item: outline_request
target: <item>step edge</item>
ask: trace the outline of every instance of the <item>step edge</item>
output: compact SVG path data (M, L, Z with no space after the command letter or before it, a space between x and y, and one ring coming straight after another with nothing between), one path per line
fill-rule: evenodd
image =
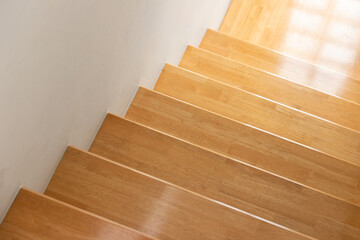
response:
M45 194L42 194L29 188L23 186L21 187L20 187L15 199L23 192L29 193L36 196L51 202L64 206L77 212L79 212L86 215L102 221L109 224L114 225L118 227L123 228L131 232L133 232L146 237L150 239L157 240L159 240L137 230L113 221L89 211L79 208L75 206L62 201L53 197L49 196ZM13 207L13 205L10 206Z
M297 57L280 51L263 46L249 41L243 40L232 35L228 33L220 31L221 30L215 30L208 28L204 36L205 36L208 31L214 33L218 34L223 35L236 41L244 42L248 44L253 45L266 51L273 52L276 54L284 56L292 59L321 69L350 79L356 81L360 81L360 79L357 79L351 76L328 68ZM200 46L203 42L203 39L200 44Z
M199 145L190 142L162 131L156 129L137 122L133 120L110 113L109 115L118 119L121 121L124 120L145 129L158 133L162 135L186 144L203 150L222 157L247 167L254 169L263 173L271 175L284 181L291 182L291 183L316 192L330 197L360 209L360 205L353 203L341 198L314 188L285 177L269 171L242 161L242 160L231 157ZM158 178L153 176L153 178L159 179ZM179 188L183 188L180 185ZM128 167L126 168L133 169ZM144 173L142 174L149 175ZM163 180L161 181L168 182ZM194 192L189 190L187 191ZM202 196L204 195L199 194ZM121 165L123 164L118 164Z
M138 87L153 91L157 93L175 100L183 103L210 113L226 119L246 126L269 135L273 136L300 146L319 153L330 157L346 163L352 166L354 166L358 168L359 166L351 162L346 161L328 153L326 153L320 150L314 148L295 141L281 136L270 132L265 130L251 125L229 117L220 114L201 107L185 101L171 96L159 91L146 88L142 86Z
M255 70L272 76L278 78L282 79L296 85L313 90L314 91L327 95L349 103L352 104L356 105L360 107L360 103L347 99L337 95L322 91L322 90L314 88L313 86L301 84L290 79L290 78L273 73L247 64L228 57L222 55L211 51L201 47L197 47L189 44L187 48L199 50L215 56L221 58L226 59L226 61L236 62L237 64L242 65ZM179 67L181 67L181 63L180 61ZM353 79L353 81L358 81L355 79Z
M164 69L168 67L180 69L187 72L198 76L203 78L207 80L207 81L214 82L217 84L222 85L226 87L234 89L237 91L243 92L266 101L268 101L281 106L285 108L290 109L294 111L299 113L304 114L313 118L315 118L321 121L324 121L328 123L347 130L348 131L353 132L360 135L360 131L353 129L331 121L315 115L295 108L282 103L276 102L275 100L269 99L260 95L244 90L238 87L227 84L220 81L203 75L196 72L194 72L183 67L177 66L167 63L166 63L164 67Z
M150 239L157 240L159 240L155 238L137 230L121 224L94 213L75 206L67 203L60 200L47 195L48 194L40 194L27 188L22 188L25 189L31 192L35 193L40 196L44 197L48 199L58 203L75 210L91 216L101 220L108 223L113 224L120 227L147 237Z
M123 168L145 177L150 178L154 180L173 187L180 190L185 192L196 196L207 201L211 202L231 210L239 213L266 223L272 225L273 227L280 228L286 231L289 231L294 233L308 238L316 240L316 239L292 229L273 222L250 213L217 200L211 198L177 185L162 179L143 172L112 160L102 156L99 154L88 151L86 151L71 145L69 145L69 148L76 150L88 155L92 156L96 158L100 161L104 161L111 164L116 165ZM130 120L117 116L113 114L109 113L109 114L121 119L125 119L127 121L132 122ZM142 125L135 122L132 123L138 125ZM149 129L153 131L157 131L150 128Z

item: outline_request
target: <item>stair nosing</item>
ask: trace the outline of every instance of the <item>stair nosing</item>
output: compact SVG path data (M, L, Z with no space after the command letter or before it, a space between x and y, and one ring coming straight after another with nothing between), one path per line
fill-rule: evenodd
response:
M200 50L211 54L221 58L226 59L226 61L236 62L236 63L247 67L255 70L284 80L296 85L313 90L314 91L336 98L346 102L360 106L360 103L342 97L334 94L332 94L316 88L312 86L299 83L295 81L288 77L282 76L275 73L270 72L260 68L250 65L222 55L211 51L201 47L202 46L198 47L192 45L188 45L188 47L196 49L200 49ZM355 79L351 80L357 81L359 81ZM179 67L181 67L181 64L179 64ZM190 71L192 70L187 70Z
M263 129L257 127L240 121L220 114L204 108L193 104L183 100L177 98L156 90L145 88L147 87L140 86L140 88L142 88L150 90L162 95L170 98L183 103L210 113L237 123L244 125L253 129L255 129L262 132L284 140L300 146L309 149L338 160L354 166L359 167L359 166L351 162L342 159L338 157L328 153L326 153L318 149L312 147L281 136Z
M99 154L84 150L71 145L69 145L69 149L74 149L88 155L92 156L96 158L100 161L104 161L106 162L120 167L145 177L150 178L154 180L181 190L192 195L194 195L204 200L211 202L215 204L237 212L245 215L251 218L254 218L262 222L272 225L273 227L280 228L286 231L289 231L296 234L303 236L307 238L316 240L316 238L309 236L305 234L279 224L275 223L271 221L260 217L253 214L219 201L206 196L188 189L175 184L141 171L115 161L114 161ZM113 114L109 113L111 115L125 120L141 126L156 132L163 134L162 132L153 129L142 125L127 119L117 116ZM150 236L135 229L127 227L128 228L136 231L146 236ZM71 206L75 208L79 208L78 207L65 203L66 204ZM100 215L91 212L90 213L96 216ZM53 198L48 196L45 191L44 195L50 198ZM110 222L114 222L106 218L100 216L102 218L109 220ZM116 223L121 226L126 226L119 223ZM58 202L63 202L55 198ZM90 211L80 209L86 212ZM155 240L154 237L149 237ZM171 138L173 136L167 135Z
M193 71L183 67L174 65L167 63L166 62L165 66L167 65L171 67L172 68L177 68L196 75L205 79L211 82L214 82L220 85L222 85L251 95L273 103L281 106L295 111L312 117L322 121L324 121L334 125L338 127L344 128L350 131L360 134L360 131L342 125L329 120L301 110L276 101L257 94L251 92L240 88L236 86L234 86L209 77ZM360 104L355 103L357 105L360 107ZM349 101L348 102L352 103L354 102Z
M215 30L208 28L205 34L209 31L210 32L214 32L217 34L225 35L225 36L235 40L235 41L239 41L244 42L247 44L252 45L261 49L265 49L265 51L269 51L292 59L321 69L347 78L356 81L360 81L360 79L357 79L349 75L336 71L333 70L324 66L319 65L311 62L283 52L273 49L248 41L237 38L234 36L228 33L223 32L219 30ZM201 47L201 45L203 41L201 41L200 45Z
M242 165L273 176L289 182L293 183L297 185L314 191L331 197L354 206L360 208L360 205L350 202L344 199L322 191L306 185L280 175L274 173L269 171L245 162L239 159L233 157L227 156L223 154L210 149L190 142L162 131L156 129L145 125L125 117L122 117L112 113L109 113L109 115L115 117L115 118L124 120L136 125L154 132L156 132L176 140L203 150L230 160ZM102 156L98 154L94 153L93 154L100 156ZM124 164L116 163L122 166ZM113 162L110 158L108 161ZM151 175L144 173L143 174L151 176ZM343 160L333 157L341 161ZM126 168L132 169L130 166ZM89 152L92 153L91 148ZM138 170L134 171L142 172ZM183 188L180 185L179 188ZM163 180L161 181L168 182ZM108 158L102 157L106 159ZM157 179L157 177L153 177ZM191 192L191 190L187 190Z

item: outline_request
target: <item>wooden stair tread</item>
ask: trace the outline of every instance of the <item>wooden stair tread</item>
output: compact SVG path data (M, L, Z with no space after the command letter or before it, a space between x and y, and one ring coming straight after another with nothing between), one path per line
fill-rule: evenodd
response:
M302 233L320 239L358 239L360 231L359 207L314 190L297 184L229 158L217 154L119 117L108 114L91 147L90 151L125 165L221 202Z
M161 239L209 239L213 240L232 239L237 240L240 236L246 239L311 239L308 237L253 217L247 214L225 206L165 182L148 176L100 157L69 146L46 191L48 195L87 210Z
M277 76L230 59L210 52L202 49L189 46L186 51L179 65L181 67L224 83L264 97L297 109L314 115L354 130L360 132L360 105L301 85ZM360 98L360 82L358 82L359 88L357 92Z
M0 239L3 240L7 239L28 240L34 239L38 240L71 239L97 239L101 240L130 239L138 240L153 239L145 236L140 233L108 220L94 215L46 196L38 194L29 190L22 188L18 194L12 206L0 227Z
M226 34L208 29L200 45L201 48L248 65L288 79L299 84L305 85L326 93L331 94L360 104L360 81L312 64L292 57L270 49L266 48L238 39Z
M126 117L131 120L158 130L192 143L261 168L292 180L319 190L350 202L360 207L360 167L358 167L322 153L305 147L243 124L210 112L151 90L140 87L127 112Z
M360 6L359 1L341 1L337 0L319 1L277 0L268 1L268 0L233 0L219 30L232 36L255 44L288 54L315 64L329 68L358 80L360 79L360 51L359 44L360 32L358 31L360 24L359 12Z
M108 113L88 152L69 145L49 184L44 196L22 187L0 227L0 240L98 239L105 240L121 239L218 240L307 240L360 240L360 50L357 41L360 36L358 13L360 1L346 1L251 0L233 0L219 31L207 30L199 48L189 46L184 54L178 67L166 64L153 90L140 87L124 118Z
M358 166L360 165L360 133L340 126L297 110L288 107L247 92L194 73L178 67L166 64L158 80L154 89L165 94L190 103L205 109L264 130L313 148Z

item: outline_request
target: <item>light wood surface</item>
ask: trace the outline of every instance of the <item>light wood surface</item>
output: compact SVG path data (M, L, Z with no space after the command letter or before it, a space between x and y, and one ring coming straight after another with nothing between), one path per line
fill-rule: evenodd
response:
M169 184L150 177L84 151L69 147L46 191L47 194L115 221L147 233L160 239L195 239L221 240L226 239L237 240L241 238L258 240L263 239L299 239L304 240L309 238L265 222L241 212L235 210Z
M218 154L206 150L116 116L108 114L91 147L90 151L130 167L216 200L297 231L319 239L360 239L360 230L359 207L337 199L311 189L286 180L279 177Z
M175 66L167 64L164 68L158 80L154 89L165 94L190 103L219 114L264 130L308 146L343 160L354 164L360 167L360 133L348 129L323 120L269 100L249 93L240 89L229 86Z
M335 70L353 77L360 80L360 50L359 46L360 40L360 1L356 0L254 0L233 0L231 5L221 26L220 31L231 35L240 39L286 53L325 67Z
M332 96L298 84L260 70L198 48L189 46L186 51L181 61L179 66L189 70L195 72L224 83L264 97L325 119L360 132L360 105L337 97ZM360 80L358 93L360 94Z
M185 103L157 92L140 87L127 112L126 118L203 147L261 168L300 183L360 206L360 168L324 154L251 127Z
M95 239L108 240L112 239L211 240L316 240L360 240L360 0L233 0L219 31L208 30L199 48L189 46L178 67L166 64L153 90L140 87L124 119L111 113L107 115L88 152L69 145L43 196L25 188L20 191L0 228L0 240Z
M124 239L135 240L147 240L154 239L145 236L140 233L108 220L91 214L59 201L23 188L19 192L6 217L0 227L0 240L47 240L82 239L87 240L91 239L106 240Z
M294 82L311 87L330 94L358 103L360 103L360 81L351 78L346 76L292 57L273 50L256 45L234 38L229 35L214 31L208 29L200 45L201 48L208 50L212 52L240 62L254 67L286 78Z

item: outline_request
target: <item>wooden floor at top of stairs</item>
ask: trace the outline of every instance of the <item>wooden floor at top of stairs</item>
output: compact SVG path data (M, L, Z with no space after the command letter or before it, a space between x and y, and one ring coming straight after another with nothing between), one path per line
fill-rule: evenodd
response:
M202 49L189 46L186 51L181 61L179 66L223 83L227 84L272 100L330 121L340 125L360 132L360 104L345 100L290 81L280 77L227 58ZM360 81L357 81L359 88L356 92L360 95Z
M238 161L214 153L122 118L109 114L106 118L91 147L90 151L135 169L232 206L294 230L319 239L359 239L360 233L360 207L340 200L314 190L252 167Z
M209 240L238 240L240 236L245 239L253 240L292 239L304 240L309 238L284 228L266 222L242 212L233 209L165 182L143 174L90 153L69 147L54 175L47 189L46 194L64 201L140 231L163 240L169 239L176 240L196 240L200 239Z
M240 39L294 56L312 63L332 69L336 71L347 75L355 79L360 80L360 50L359 45L360 31L358 31L360 24L359 12L360 8L360 2L356 0L352 1L334 0L318 1L306 0L308 1L288 0L232 0L231 4L219 30L219 31Z
M64 203L59 201L23 188L20 190L9 211L0 227L0 240L50 240L79 239L116 240L120 239L137 240L150 240L155 238L147 237L140 233L121 225Z
M205 35L200 45L201 48L262 70L288 79L294 82L314 88L319 90L360 104L360 81L352 78L312 64L270 49L250 43L216 31L208 30Z
M247 125L240 123L170 97L157 92L140 87L127 112L126 118L200 146L227 156L237 159L287 178L294 181L343 199L356 205L360 206L360 168L346 162L287 140L262 131Z
M165 94L227 117L253 126L294 141L313 148L358 166L360 165L360 133L340 126L300 111L250 93L240 89L219 82L184 69L166 64L158 80L154 89Z

